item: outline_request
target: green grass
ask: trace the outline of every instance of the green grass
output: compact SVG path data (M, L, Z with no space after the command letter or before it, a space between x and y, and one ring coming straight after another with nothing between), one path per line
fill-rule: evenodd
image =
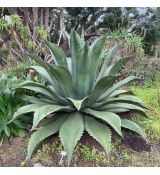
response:
M136 95L143 100L144 100L145 103L153 107L154 108L158 109L159 107L158 101L158 97L157 88L155 87L151 87L149 88L136 86L134 87L135 86L131 87L131 89L134 93Z
M156 87L150 87L150 88L135 86L137 87L130 87L130 88L134 93L135 94L145 102L151 110L148 110L146 111L149 118L148 119L143 117L138 117L138 122L142 125L143 125L147 135L147 138L151 141L155 141L160 139L160 105L158 101L158 91Z

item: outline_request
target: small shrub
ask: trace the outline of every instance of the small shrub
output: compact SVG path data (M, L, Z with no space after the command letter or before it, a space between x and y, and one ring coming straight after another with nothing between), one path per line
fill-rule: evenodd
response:
M11 87L19 82L16 77L15 77L11 79L7 78L4 74L0 77L0 144L2 144L4 138L8 138L9 141L11 141L14 136L24 137L25 135L25 123L19 120L15 120L11 122L10 121L12 118L14 113L20 106L20 101L15 96L15 92L13 92L11 91Z
M139 76L141 78L141 82L140 84L145 86L146 87L151 87L156 85L156 82L160 82L160 59L156 58L150 58L150 60L146 57L145 59L136 63L132 70L129 71L128 74L135 75Z

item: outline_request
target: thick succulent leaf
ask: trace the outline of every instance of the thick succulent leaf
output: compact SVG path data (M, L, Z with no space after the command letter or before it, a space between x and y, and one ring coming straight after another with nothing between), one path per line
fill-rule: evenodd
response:
M40 57L41 56L35 55L30 56L43 68L45 69L45 70L49 75L52 79L53 83L51 84L56 88L57 92L60 92L58 85L58 83L53 76L50 70L50 68L49 64ZM44 72L43 75L44 77L44 73L46 77L46 75Z
M89 99L88 97L83 98L85 99L79 100L74 99L70 98L67 98L78 111L81 111L79 110L83 108L86 107L87 104Z
M35 54L31 54L33 55L27 55L36 61L36 63L37 63L41 66L47 71L50 76L51 76L51 74L49 66L47 63L48 62L46 62L39 56Z
M54 81L47 71L42 67L40 66L30 66L29 68L33 69L40 75L44 78L46 79L44 80L47 80L50 84L54 85Z
M44 105L51 104L55 104L55 102L51 100L47 99L42 98L44 99L42 99L38 97L31 96L25 95L26 96L22 96L21 99L22 99L29 102L29 103L36 104L40 104Z
M115 108L111 109L107 109L106 111L108 112L117 113L129 112L131 110L124 108ZM96 109L97 109L97 108L96 107Z
M70 163L73 152L76 145L78 141L81 137L83 133L84 129L84 125L83 116L80 112L74 112L76 113L71 113L68 118L63 124L60 129L60 138L62 143L64 147L64 150L67 152L68 164Z
M134 104L141 107L146 108L145 105L142 100L135 96L131 95L124 95L120 96L116 98L110 98L104 102L99 103L95 103L92 107L95 107L100 108L106 106L106 105L119 102L119 103L123 103Z
M69 72L72 74L72 59L69 57L67 57L67 61L68 67Z
M46 96L47 97L49 97L49 99L61 104L65 103L64 102L64 100L55 92L51 89L46 86L39 83L34 82L30 81L26 81L22 83L17 86L16 88L19 88L26 89L41 93L42 94Z
M104 54L104 49L106 42L106 37L107 39L106 35L103 36L94 41L91 46L92 51L93 55L92 69L91 72L92 70L91 75L91 79L92 85L94 84L96 77L97 70L98 66L98 62L99 63L101 59L103 54Z
M124 94L129 94L133 95L134 94L130 91L122 90L115 90L111 95L110 93L109 97L114 97Z
M62 97L61 95L57 94L57 92L53 86L48 85L48 88L53 92L51 93L56 94L57 98L58 99L60 104L64 105L68 105L68 101L67 101L66 97ZM45 98L45 100L46 100L46 99Z
M43 140L52 135L58 132L61 126L66 119L66 116L59 116L56 120L41 128L33 134L32 135L29 141L27 152L27 159L31 158L32 154L34 151L39 145Z
M92 49L95 61L98 63L98 62L100 58L104 53L104 50L106 42L107 35L103 35L105 36L102 36L97 39L92 43L91 48Z
M71 75L67 69L63 67L55 65L50 65L50 68L53 75L59 84L60 88L61 88L64 95L64 96L73 97L74 97L74 91L72 85L72 79Z
M104 60L103 58L104 61L102 65L101 69L99 73L96 81L99 81L102 77L104 73L110 62L114 55L117 51L119 47L117 44L116 46L115 46L110 49L109 48L108 54L107 52L104 56Z
M106 122L121 136L122 136L121 129L121 120L119 116L111 112L101 111L94 110L87 108L82 111L93 116L96 118L100 119Z
M79 98L81 99L85 97L89 94L90 89L90 87L91 81L90 83L91 77L92 60L91 53L91 51L88 45L86 43L84 47L84 48L80 50L79 57L77 61L78 61L77 70L77 88L76 90L79 95L78 99Z
M76 91L77 87L76 87L77 85L77 78L78 62L79 56L78 54L81 48L83 47L81 39L77 32L76 32L73 30L72 29L71 36L71 50L72 66L72 74L73 82L73 86L75 89Z
M68 112L73 110L73 108L69 106L65 106L53 105L46 105L42 107L35 110L33 121L32 131L37 125L38 125L40 121L50 114L58 111L68 111Z
M130 57L124 57L120 58L117 62L116 60L116 63L114 63L112 68L111 69L108 73L107 75L105 73L105 77L106 76L111 75L116 75L118 72L119 74L119 72L124 65L129 61Z
M86 131L95 139L100 143L106 152L107 154L110 150L111 146L111 132L109 128L105 125L88 116L85 116L84 120L85 126Z
M13 121L15 119L19 118L21 116L26 114L27 113L33 112L37 109L41 108L43 105L41 104L28 104L30 105L26 105L20 108L15 112L11 121Z
M117 83L114 84L113 87L109 88L106 92L99 97L98 101L102 101L107 99L108 97L109 96L116 90L126 84L130 83L132 81L137 79L137 77L133 76L129 76L129 77L122 80Z
M52 115L49 117L45 118L39 122L38 127L40 127L38 128L43 127L49 124L57 119L58 117L63 115L64 117L66 115L67 116L69 115L65 112L58 112L60 113L56 113Z
M108 76L109 74L109 73L113 67L114 65L113 64L111 65L107 68L106 69L103 74L102 77Z
M50 89L43 85L42 84L31 81L27 81L29 80L25 81L22 83L21 83L14 88L19 89L19 88L23 89L26 89L41 93L42 94L48 97L49 97L49 98L54 100L55 99L53 95L54 95Z
M101 110L106 110L110 109L123 108L129 109L130 111L134 111L141 114L142 115L146 117L147 117L147 116L144 109L136 105L131 104L127 103L111 103L113 104L109 104L101 108Z
M46 41L47 42L45 42L47 47L49 48L55 59L55 64L62 66L68 69L67 61L66 58L65 54L62 49L55 44L51 43Z
M140 135L144 138L145 138L145 134L140 126L138 125L134 122L130 120L126 119L122 119L121 122L122 127L130 130L135 132Z
M143 101L139 98L133 95L123 95L116 98L112 98L108 100L108 105L109 103L118 102L126 103L135 104L136 105L147 109L147 107Z
M95 103L95 102L99 97L100 96L109 88L113 85L117 77L115 76L108 76L106 77L105 77L98 81L98 82L95 86L93 90L91 96L90 94L89 105L90 105L94 103Z

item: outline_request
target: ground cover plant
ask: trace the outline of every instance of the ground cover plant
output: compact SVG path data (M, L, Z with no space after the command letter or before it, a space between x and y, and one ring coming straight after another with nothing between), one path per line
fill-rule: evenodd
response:
M16 77L12 78L8 78L3 74L4 75L0 76L0 146L3 142L4 138L8 138L9 142L10 141L12 140L14 136L24 137L25 135L25 126L23 122L19 120L14 120L13 122L9 123L8 123L12 118L14 113L20 106L20 101L16 98L15 93L14 91L11 91L12 86L20 82L18 80Z
M60 49L57 45L46 42L45 44L54 56L54 64L49 64L40 57L36 55L29 55L29 57L34 59L38 65L29 67L33 69L46 80L46 84L37 83L32 81L25 81L14 88L17 89L26 89L34 91L39 93L32 96L24 96L31 103L18 109L14 115L12 121L23 116L24 114L34 112L32 131L36 130L30 138L27 151L27 158L31 158L33 152L43 140L52 135L59 132L60 139L67 154L68 166L71 160L74 149L77 143L80 139L84 131L87 131L93 138L99 142L107 153L111 150L111 133L113 129L117 134L123 138L123 128L134 132L145 138L145 135L141 127L131 120L119 117L119 113L124 113L129 111L133 111L146 116L145 111L146 106L144 105L143 101L128 91L119 89L123 86L137 79L137 77L131 76L119 81L119 72L123 66L129 59L129 57L124 57L120 58L113 64L109 64L118 47L119 46L115 46L106 52L104 50L106 40L106 36L103 36L94 41L92 45L90 46L84 42L84 39L79 36L75 31L72 31L70 44L71 50L71 58L66 57L62 49ZM100 64L103 60L103 65Z

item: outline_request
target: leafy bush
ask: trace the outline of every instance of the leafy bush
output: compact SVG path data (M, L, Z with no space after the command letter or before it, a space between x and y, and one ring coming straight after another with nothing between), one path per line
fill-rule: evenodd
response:
M108 44L111 42L119 44L121 46L121 50L125 50L126 54L134 54L134 55L137 60L142 60L140 59L144 58L143 40L143 39L144 38L134 33L128 32L127 29L123 28L121 28L119 29L114 31L113 30L112 35L110 39L109 37Z
M4 75L5 74L9 77L14 77L15 76L19 78L20 79L25 79L26 75L27 77L27 72L26 67L30 65L31 64L26 63L28 62L24 63L25 62L19 64L6 67L6 69L4 69L3 73L4 71Z
M142 101L135 96L124 90L120 90L121 87L138 78L131 76L118 82L118 73L123 66L129 59L128 57L119 58L116 63L109 65L110 60L112 59L112 55L116 52L117 48L116 45L107 52L104 52L106 36L103 36L98 39L89 47L79 35L74 31L71 32L71 58L66 58L64 51L54 44L46 42L46 46L50 49L55 59L55 64L49 64L35 54L31 56L40 66L31 66L38 74L44 77L46 81L46 85L45 85L31 81L26 81L20 84L15 88L20 89L28 89L39 93L39 96L26 96L25 99L32 103L24 106L17 110L13 117L13 120L27 113L34 112L33 123L32 130L37 130L31 137L29 142L28 149L27 158L30 158L33 152L39 144L41 142L48 137L58 132L62 143L67 154L68 164L70 163L75 146L85 130L95 139L101 144L107 153L110 151L111 143L111 128L117 132L119 136L123 137L122 128L128 129L137 133L144 137L145 137L143 131L137 124L130 120L126 119L121 119L118 114L122 112L133 111L146 116L144 109L145 107ZM99 66L103 58L103 64L100 68Z
M156 84L156 82L160 82L160 60L156 58L151 58L149 59L145 58L145 60L142 60L136 63L134 67L127 73L131 75L136 75L140 77L141 79L141 84L144 85L146 86L144 87L148 87L155 86Z
M0 55L0 65L1 63L1 62L7 64L6 63L10 64L10 60L8 60L8 57L13 57L14 55L15 59L12 61L15 63L22 61L26 59L23 57L23 60L22 60L20 56L23 51L27 52L38 53L43 52L44 54L44 49L39 50L39 45L42 45L43 40L49 38L49 33L45 28L37 26L34 26L33 31L32 30L31 32L29 27L24 25L22 21L22 17L16 14L12 14L6 18L0 19L0 38L4 39L3 40L3 46L0 50L2 52ZM29 60L30 62L32 61L30 60Z
M25 135L25 129L24 131L25 126L23 122L19 120L15 120L9 123L8 123L12 118L14 113L18 108L20 104L20 101L15 98L15 92L11 92L10 88L19 82L16 77L9 79L4 75L3 74L0 78L0 144L4 143L3 142L3 139L6 137L11 141L14 135L15 136L24 137Z

